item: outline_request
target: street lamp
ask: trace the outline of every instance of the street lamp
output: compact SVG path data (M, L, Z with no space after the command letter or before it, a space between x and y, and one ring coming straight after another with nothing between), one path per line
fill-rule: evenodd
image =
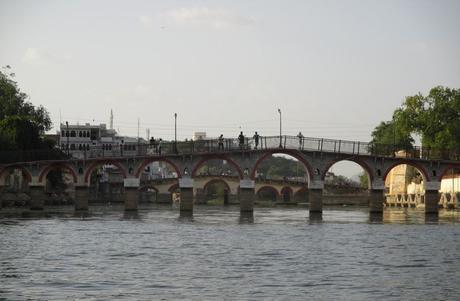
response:
M66 146L67 150L67 156L69 156L69 135L70 137L69 129L69 125L67 120L66 122L66 132L67 148Z
M174 113L175 123L175 132L174 147L174 152L177 153L177 113Z
M278 107L278 111L280 118L279 123L280 121L280 138L279 147L282 148L282 114L280 109Z

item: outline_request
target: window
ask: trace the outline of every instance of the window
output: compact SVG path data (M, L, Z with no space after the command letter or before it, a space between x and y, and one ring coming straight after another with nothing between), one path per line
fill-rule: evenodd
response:
M63 138L64 136L65 138L66 131L63 130L61 134Z
M82 132L80 130L78 133L79 137L82 137Z
M112 150L112 146L113 145L109 144L109 150Z
M86 146L87 151L88 150L89 152L90 147L88 143Z
M82 148L82 144L79 144L79 149L81 152Z
M71 144L70 147L71 150L75 150L75 144Z
M70 136L72 137L76 137L76 132L73 130L72 129Z

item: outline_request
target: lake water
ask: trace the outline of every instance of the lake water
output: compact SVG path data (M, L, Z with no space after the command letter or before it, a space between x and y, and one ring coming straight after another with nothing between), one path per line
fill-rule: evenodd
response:
M74 215L71 207L49 207L46 211L23 214L6 210L0 211L0 300L169 300L174 299L211 300L295 300L460 300L460 211L441 212L439 219L425 219L423 212L412 209L396 209L386 210L382 219L369 217L366 209L325 209L321 220L309 218L307 208L256 208L253 218L240 216L239 207L196 207L193 219L178 217L178 210L169 208L142 207L137 214L123 214L123 207L93 206L87 216Z

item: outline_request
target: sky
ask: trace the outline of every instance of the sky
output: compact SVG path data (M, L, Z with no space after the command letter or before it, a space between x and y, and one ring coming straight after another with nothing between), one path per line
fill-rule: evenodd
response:
M372 129L382 121L390 119L395 108L400 106L405 97L419 93L426 94L433 87L439 85L460 89L460 1L371 1L104 1L46 1L0 0L0 66L10 65L23 92L29 94L31 103L47 107L54 124L53 133L59 128L59 123L109 123L110 109L114 111L114 127L123 135L137 136L139 119L141 136L145 138L147 128L155 138L170 139L174 138L174 113L177 113L177 139L191 138L194 131L204 131L210 136L236 137L241 130L251 137L255 131L264 136L277 135L279 131L279 107L282 113L283 134L295 135L300 131L306 136L350 140L369 141Z

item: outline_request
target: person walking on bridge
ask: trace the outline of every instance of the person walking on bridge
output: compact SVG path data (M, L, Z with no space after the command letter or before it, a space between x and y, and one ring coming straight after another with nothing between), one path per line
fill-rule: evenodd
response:
M223 152L224 148L224 141L223 134L221 134L218 139L218 148L219 152L221 149Z
M303 138L304 138L303 134L299 131L298 135L297 136L299 140L299 150L302 149Z
M258 131L256 131L253 137L254 141L255 144L254 149L257 150L259 143L259 137L260 137L258 133L256 132Z
M238 137L239 143L240 150L241 149L243 149L244 143L245 138L242 131L241 131Z

